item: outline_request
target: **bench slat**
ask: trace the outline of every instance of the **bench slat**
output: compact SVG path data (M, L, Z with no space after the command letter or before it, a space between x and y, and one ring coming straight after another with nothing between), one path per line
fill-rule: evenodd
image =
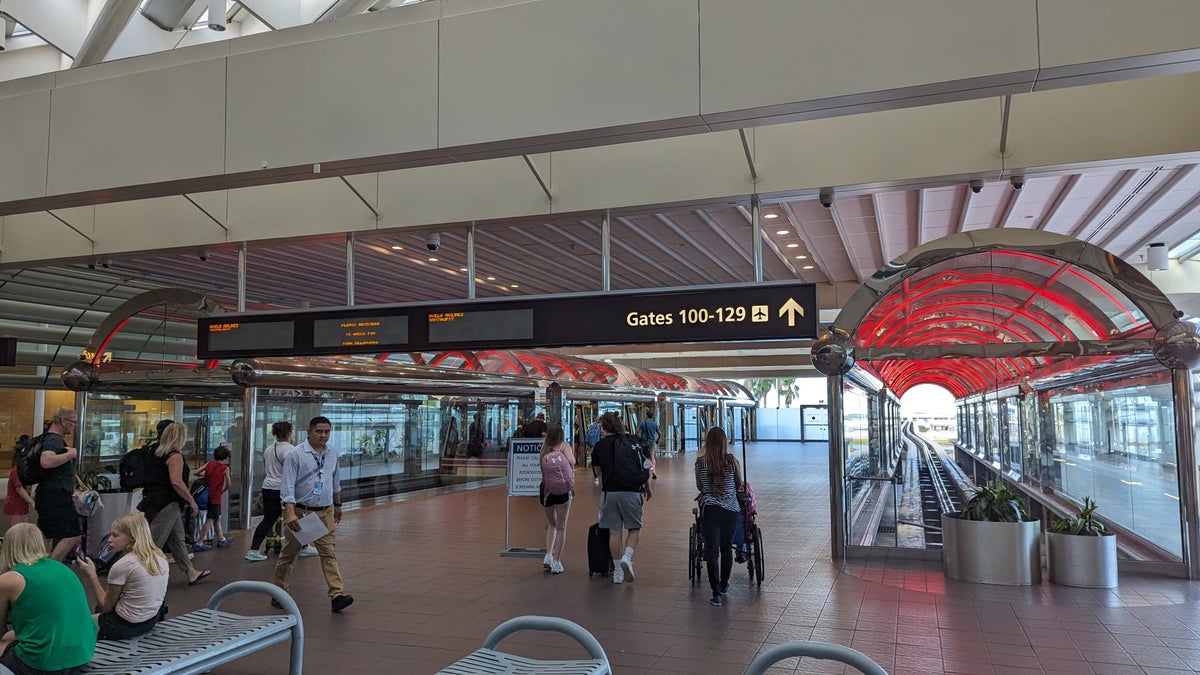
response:
M482 673L501 675L595 675L609 672L608 665L600 659L578 660L537 660L482 648L439 671L439 675L478 675Z

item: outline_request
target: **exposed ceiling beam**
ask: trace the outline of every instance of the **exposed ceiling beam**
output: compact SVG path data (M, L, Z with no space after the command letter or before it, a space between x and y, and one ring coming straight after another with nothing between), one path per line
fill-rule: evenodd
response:
M1177 169L1153 194L1142 201L1135 210L1124 220L1124 224L1131 224L1154 209L1165 198L1180 185L1193 179L1200 169L1196 164ZM1156 241L1171 227L1192 212L1185 205L1184 209L1178 210L1137 243L1118 253L1121 257L1125 258L1136 252L1150 241ZM1110 228L1107 234L1098 245L1105 249L1125 228Z
M1067 177L1064 181L1060 181L1060 185L1058 190L1052 200L1051 204L1041 216L1031 224L1032 229L1037 229L1042 230L1054 220L1062 206L1069 198L1079 180L1079 175L1072 175Z
M1105 197L1099 201L1095 208L1080 223L1068 236L1090 242L1107 227L1110 223L1115 222L1123 206L1146 185L1156 171L1152 171L1143 177L1140 169L1132 169L1121 172L1118 183L1106 193ZM1103 216L1099 223L1092 225L1093 221ZM1093 230L1085 236L1084 233L1090 226Z
M975 193L968 185L955 188L963 193L959 201L959 209L953 234L959 234L963 233L973 197Z
M860 284L865 281L865 277L862 273L849 243L849 236L842 221L837 209L836 200L827 207L831 218L838 233L842 248L856 279Z
M620 216L614 219L626 226L632 234L653 247L661 251L684 267L690 270L709 283L718 283L708 272L701 270L687 259L673 251L654 238L649 236L638 224L628 217ZM659 266L657 262L652 261L638 250L638 255L648 264ZM689 286L692 282L677 274L672 274L684 284ZM635 250L621 238L616 238L630 250Z
M83 44L89 28L87 0L4 0L0 5L0 11L20 23L43 40L70 58L75 58Z
M1200 209L1200 195L1196 195L1185 204L1175 211L1158 226L1142 237L1134 244L1121 253L1121 257L1128 260L1150 244L1161 241L1170 236L1170 230L1182 221L1190 217ZM1173 248L1186 241L1196 234L1192 232L1182 237L1176 236L1175 241L1166 241L1169 248Z
M787 215L789 220L801 235L807 246L810 255L814 263L828 282L833 283L835 282L830 269L821 253L817 249L818 247L812 245L813 239L808 232L804 229L803 224L794 209L791 202L784 201L779 203Z
M996 228L1004 228L1009 227L1009 220L1012 213L1021 199L1023 194L1026 194L1024 190L1019 190L1010 188L1008 198L993 225Z
M926 224L925 217L925 212L926 188L919 188L917 191L916 220L915 224L916 230L916 239L914 248L924 244L929 240L925 231Z
M885 225L880 193L874 192L871 195L871 201L873 213L873 218L880 248L880 252L884 263L888 262L894 257L889 254L886 238L884 233Z
M70 68L93 65L104 60L120 35L136 12L141 0L107 0L94 21L90 30Z
M728 274L732 281L738 282L746 280L744 275L738 273L725 262L725 251L708 250L712 247L703 246L687 232L671 217L663 213L659 213L654 215L658 221L672 229L674 233L682 239L695 250L706 256L708 260Z

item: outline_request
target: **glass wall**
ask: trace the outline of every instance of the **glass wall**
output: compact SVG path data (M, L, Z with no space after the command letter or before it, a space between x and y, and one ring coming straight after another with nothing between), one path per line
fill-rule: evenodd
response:
M241 428L243 417L241 396L231 392L227 395L193 395L185 398L175 397L152 398L128 394L94 393L88 395L81 433L81 471L96 471L114 473L122 454L156 439L156 426L162 419L172 419L188 427L188 440L184 450L184 457L194 469L209 460L218 445L226 443L235 454L232 465L236 471L240 454Z

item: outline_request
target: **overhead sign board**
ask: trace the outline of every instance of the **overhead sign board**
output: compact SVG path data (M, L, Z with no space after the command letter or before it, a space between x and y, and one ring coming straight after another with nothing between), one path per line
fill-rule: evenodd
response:
M286 312L246 313L201 318L198 323L198 357L206 358L372 353L388 351L434 351L455 348L515 348L784 339L811 339L817 337L816 289L812 284L790 283L564 296L529 297L511 300L485 300L372 306Z

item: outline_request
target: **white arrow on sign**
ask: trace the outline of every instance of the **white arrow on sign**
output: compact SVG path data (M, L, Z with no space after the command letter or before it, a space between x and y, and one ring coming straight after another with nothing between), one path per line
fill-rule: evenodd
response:
M787 313L788 327L795 327L795 317L797 313L803 317L804 313L804 308L791 297L781 307L779 313L779 317L783 317Z

